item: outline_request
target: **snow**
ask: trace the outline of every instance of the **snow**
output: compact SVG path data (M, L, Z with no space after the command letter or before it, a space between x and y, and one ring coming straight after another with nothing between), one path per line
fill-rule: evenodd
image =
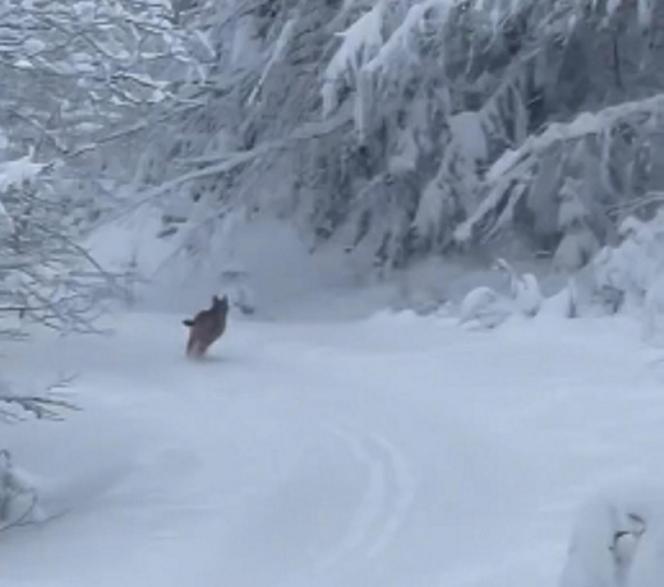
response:
M78 373L70 395L83 409L59 423L30 422L0 428L0 440L40 492L43 515L51 519L43 525L14 529L2 535L0 587L38 587L185 585L357 586L551 587L558 585L579 508L616 481L638 481L661 470L663 368L660 355L640 342L638 324L622 318L565 320L545 310L531 321L516 316L491 332L467 332L443 314L423 319L410 312L380 314L345 322L231 320L227 334L204 362L188 362L183 355L185 333L176 314L129 314L108 319L117 332L111 337L55 338L41 334L29 345L3 346L3 365L11 365L13 387L46 385L58 373Z
M527 317L535 317L542 307L543 300L537 277L531 273L519 274L504 259L498 259L495 264L495 268L502 271L507 275L509 283L509 296L486 286L479 286L468 292L462 301L459 310L460 324L470 323L474 327L493 328L501 324L512 315L519 315ZM559 316L566 315L561 312Z
M463 153L469 158L474 161L482 161L486 159L488 155L488 148L486 138L486 134L482 126L482 119L476 112L462 112L449 118L449 125L455 139L459 144Z
M661 547L664 510L662 496L662 486L657 482L642 479L637 483L619 483L598 495L580 509L567 564L562 577L561 587L592 587L611 586L654 587L660 585L663 571L661 556L655 551Z
M7 211L4 205L0 199L0 238L5 238L10 235L14 232L15 228L13 220Z
M4 192L13 187L17 188L26 182L31 182L48 166L42 163L37 163L33 162L34 150L32 146L29 154L21 158L0 163L0 192Z
M644 306L645 313L644 320L644 336L652 338L664 332L664 326L662 322L664 319L664 274L659 274L648 287L645 295Z
M460 323L473 322L487 328L491 328L500 324L511 314L513 310L512 305L506 297L500 295L489 287L481 286L469 292L463 301L460 310Z
M513 294L517 308L526 316L534 316L539 312L542 302L542 295L537 278L534 274L527 273L514 280L512 286L513 290Z
M631 3L636 5L639 24L643 30L647 30L652 24L655 8L655 0L637 0L633 3ZM612 16L624 7L622 0L609 0L606 7L607 15ZM597 6L598 4L597 0L595 0L594 5Z
M39 53L43 51L47 48L45 43L39 39L31 38L26 39L23 45L26 51L27 51L31 54Z
M618 228L623 239L620 244L612 248L606 248L594 259L593 266L597 283L601 286L611 287L623 292L629 306L640 307L645 301L644 336L651 337L656 333L659 319L664 310L664 249L662 245L664 241L664 212L660 211L647 223L633 217L627 217Z
M257 99L261 89L264 84L267 77L279 62L285 58L288 47L295 33L297 23L297 19L290 19L284 26L275 44L272 54L264 68L260 78L254 89L247 100L251 105Z
M599 135L618 121L633 115L638 114L647 117L661 110L664 98L661 94L641 100L637 100L606 108L596 113L586 112L581 113L569 123L551 123L541 134L530 136L516 151L508 150L494 163L487 173L489 178L494 180L514 172L514 169L526 162L533 153L542 152L558 141L571 141L589 135Z
M331 60L325 71L322 92L324 117L329 116L338 106L337 90L339 81L356 75L359 70L377 54L384 41L382 31L382 24L384 8L384 2L381 1L363 15L345 31L337 35L343 39L339 48Z
M45 169L46 165L41 163L37 163L33 162L34 150L31 146L29 154L19 159L0 162L0 193L5 192L13 188L20 188L23 184L33 182L38 175ZM14 221L0 198L0 238L13 234L15 228ZM6 139L0 132L0 149L4 148Z
M10 528L38 520L42 521L39 515L36 501L37 497L36 491L22 472L14 467L9 453L5 451L0 451L0 532L5 531Z
M662 107L664 96L659 94L645 99L627 102L595 112L583 112L569 122L550 123L540 134L532 134L516 149L508 149L491 165L486 174L486 189L484 198L468 218L455 228L454 239L461 244L467 243L477 235L477 227L488 222L493 226L490 230L495 232L512 220L515 207L520 198L531 190L534 182L539 176L539 171L544 164L542 160L547 152L557 145L573 145L580 140L595 136L605 141L609 139L617 125L632 118L638 118L646 124L655 124ZM490 218L490 214L496 211L496 207L504 209L498 218ZM563 165L558 169L567 169Z
M639 22L642 28L647 30L652 24L653 19L655 15L655 0L638 0L638 12Z

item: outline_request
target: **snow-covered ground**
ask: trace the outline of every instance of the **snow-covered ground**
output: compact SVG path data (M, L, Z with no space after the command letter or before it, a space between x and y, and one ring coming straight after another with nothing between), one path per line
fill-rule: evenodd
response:
M661 467L664 444L664 365L657 352L640 343L638 326L624 319L566 320L544 315L532 321L513 320L492 333L463 330L451 318L380 313L369 319L340 322L231 322L227 335L202 363L183 358L184 330L177 315L133 314L116 319L114 337L59 340L47 337L7 347L3 363L11 365L14 382L38 385L64 372L80 374L72 390L82 410L61 423L30 423L0 427L0 445L11 448L15 462L31 472L42 491L45 513L58 516L44 525L13 530L0 536L0 586L20 587L270 586L547 587L558 584L578 508L604 486L656 476Z

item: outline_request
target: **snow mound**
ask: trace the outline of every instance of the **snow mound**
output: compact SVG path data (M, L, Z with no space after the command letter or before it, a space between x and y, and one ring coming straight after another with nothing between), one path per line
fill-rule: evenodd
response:
M573 535L566 565L559 587L660 587L664 576L664 561L660 555L664 545L664 488L640 483L615 488L604 492L583 507L579 515Z
M473 321L486 328L492 328L504 322L509 316L514 314L532 318L538 314L542 306L543 297L536 277L530 273L520 275L504 259L497 259L494 268L503 272L507 275L509 283L509 295L504 295L486 286L480 286L470 291L463 300L460 309L460 324Z
M664 209L662 209L649 221L645 222L633 217L626 218L620 226L620 233L624 240L617 246L603 249L595 259L593 265L595 280L598 288L604 288L618 292L627 308L641 313L644 338L652 340L655 335L662 330L662 319L664 315L664 241Z
M460 323L463 324L473 321L486 328L492 328L499 325L513 313L513 306L508 299L487 286L481 286L470 291L464 299L461 305L460 312Z

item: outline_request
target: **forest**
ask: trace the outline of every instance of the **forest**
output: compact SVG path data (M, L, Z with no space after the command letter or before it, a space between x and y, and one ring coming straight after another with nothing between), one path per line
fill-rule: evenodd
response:
M657 478L664 334L664 0L0 0L0 587L147 584L332 586L337 585L557 585L561 587L653 587L660 584L664 482ZM183 337L213 296L227 296L223 324L202 335L206 347L224 335L201 365L185 361ZM123 546L146 556L145 568L131 556L115 569L106 557ZM500 533L515 520L513 553ZM51 548L40 571L27 561ZM176 553L185 560L179 567L162 564ZM445 479L456 480L444 498ZM471 529L464 515L479 517Z

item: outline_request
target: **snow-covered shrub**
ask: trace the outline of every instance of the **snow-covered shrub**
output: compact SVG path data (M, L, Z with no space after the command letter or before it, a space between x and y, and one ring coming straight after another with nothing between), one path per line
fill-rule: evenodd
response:
M495 269L500 270L508 277L508 294L500 293L489 287L484 286L473 289L465 296L460 309L460 323L475 321L483 327L490 328L497 326L512 314L518 314L527 317L534 317L540 310L542 303L542 296L537 278L531 273L520 274L508 263L502 259L498 259L495 264Z
M103 270L77 241L78 233L72 227L67 202L54 187L53 169L60 165L55 159L48 164L38 163L33 148L22 158L0 162L0 301L0 318L12 315L38 322L52 328L73 331L94 331L92 320L99 311L98 302L105 297L119 293L122 287L111 274ZM13 334L8 328L6 334Z
M578 300L576 294L576 289L572 280L569 280L567 286L563 287L555 293L545 298L542 303L541 314L546 316L550 316L558 318L576 318L579 314Z
M0 532L13 527L43 520L43 513L39 506L39 495L35 485L26 474L15 466L9 451L0 447ZM30 394L16 394L8 382L0 378L0 425L19 422L27 415L38 419L57 420L62 419L62 411L75 410L76 406L58 392L70 382L72 378L62 378L43 391Z
M634 217L629 217L622 222L619 231L623 241L617 246L604 248L595 259L593 265L597 289L604 299L611 297L616 305L624 302L628 310L641 312L643 316L644 335L651 336L657 331L659 321L664 314L664 208L660 208L650 221L642 221Z
M13 465L10 453L5 450L0 450L0 532L12 527L29 523L38 518L38 496L37 492L27 479L25 475Z
M580 269L588 263L597 251L599 247L599 243L590 226L591 213L586 204L583 195L583 183L568 177L562 187L559 194L558 226L563 235L554 256L554 267L560 270L573 271Z
M517 311L527 317L533 317L538 313L542 302L542 296L537 278L531 273L520 274L516 272L512 266L503 259L496 260L496 268L504 272L508 278L510 295Z
M63 412L78 409L62 392L72 381L73 377L61 377L46 388L37 391L24 393L16 393L7 381L0 379L0 424L21 421L27 416L43 420L61 420Z
M460 308L459 317L461 324L472 322L484 328L493 328L499 325L513 313L514 308L510 300L505 296L486 286L480 286L470 291L463 300Z
M411 288L409 285L402 282L398 286L395 297L391 304L392 308L397 311L410 310L421 316L431 315L443 309L448 302L444 297L439 294L435 289L424 286Z
M560 587L660 587L664 575L664 559L660 556L664 545L664 501L662 489L645 489L641 486L611 491L587 504L580 512L573 533L566 563L560 582Z
M664 329L664 275L660 274L650 285L646 294L644 306L643 331L644 337L647 339L653 338L656 334Z

